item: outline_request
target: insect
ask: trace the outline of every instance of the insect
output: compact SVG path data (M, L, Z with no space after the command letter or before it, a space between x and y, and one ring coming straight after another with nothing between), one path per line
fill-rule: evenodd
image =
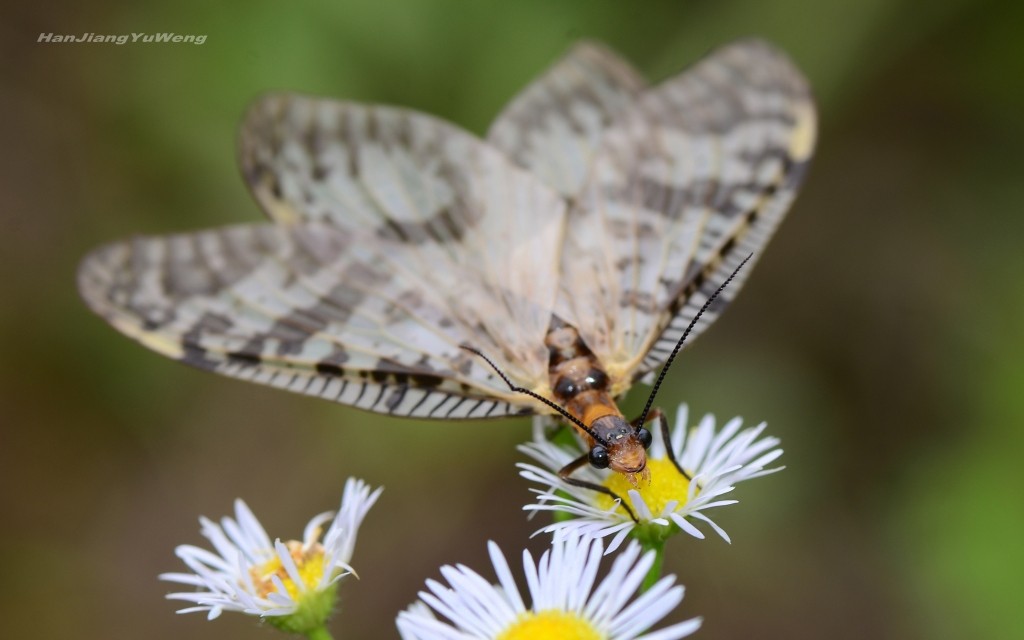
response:
M264 96L249 109L241 130L239 154L243 177L272 222L229 226L183 234L134 238L98 248L83 260L77 278L85 302L118 330L159 353L203 369L395 416L449 419L559 413L577 428L590 450L562 471L564 479L586 462L644 479L647 418L664 418L655 410L630 424L616 406L616 398L668 360L689 325L696 336L724 310L749 272L736 267L766 244L794 197L812 154L816 133L816 113L805 78L780 51L761 41L745 40L719 48L681 74L651 87L620 57L596 43L580 43L529 85L500 113L483 140L449 123L413 110L284 94ZM719 288L733 274L729 289Z

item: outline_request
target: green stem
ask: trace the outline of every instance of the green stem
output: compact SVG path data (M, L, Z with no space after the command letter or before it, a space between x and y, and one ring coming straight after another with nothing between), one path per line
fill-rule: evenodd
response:
M311 630L306 633L307 640L333 640L333 637L327 629L326 626L321 626Z
M653 550L655 553L655 560L641 585L641 593L646 592L660 579L664 560L664 540L645 543L642 546L645 551L649 551Z

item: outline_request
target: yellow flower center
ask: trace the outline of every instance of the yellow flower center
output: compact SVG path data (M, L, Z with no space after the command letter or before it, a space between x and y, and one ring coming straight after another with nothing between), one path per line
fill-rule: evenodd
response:
M527 612L519 616L516 622L511 625L498 635L496 640L601 640L605 637L593 627L591 623L576 614L558 610L548 610L539 612Z
M635 488L624 474L616 473L610 475L602 484L623 498L636 513L636 508L628 494L629 489L636 489L654 514L659 514L671 500L677 500L680 507L687 502L689 482L667 458L648 459L647 468L650 472L650 483L640 482ZM609 510L615 502L611 496L601 493L596 495L598 507Z
M257 594L262 597L277 591L277 587L273 583L272 576L277 575L281 580L289 596L297 600L300 594L306 590L316 588L324 572L324 551L322 545L317 543L304 550L301 542L292 540L286 543L289 552L296 565L300 578L306 589L302 589L293 581L277 555L267 562L250 570Z

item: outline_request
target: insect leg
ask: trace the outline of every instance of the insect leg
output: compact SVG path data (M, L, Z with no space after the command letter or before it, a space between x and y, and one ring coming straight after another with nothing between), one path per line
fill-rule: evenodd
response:
M639 523L639 521L627 502L609 488L595 483L570 477L570 475L584 465L588 463L589 454L584 454L563 467L558 473L559 477L564 481L570 485L595 491L605 494L618 501L620 505L624 508L633 521Z
M646 415L645 422L649 422L653 420L658 420L660 429L668 458L682 475L689 481L693 480L690 474L685 471L679 463L671 446L671 440L668 422L667 418L660 408L655 407ZM638 424L640 419L639 417L632 423L635 429L644 425Z

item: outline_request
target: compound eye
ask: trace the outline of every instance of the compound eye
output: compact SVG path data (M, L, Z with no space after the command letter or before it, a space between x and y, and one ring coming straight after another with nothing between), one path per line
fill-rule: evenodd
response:
M602 446L596 445L589 451L589 461L592 466L599 469L603 469L609 467L609 456L607 450Z
M647 449L651 446L652 442L652 435L650 431L645 428L641 428L637 432L637 436L643 447Z

